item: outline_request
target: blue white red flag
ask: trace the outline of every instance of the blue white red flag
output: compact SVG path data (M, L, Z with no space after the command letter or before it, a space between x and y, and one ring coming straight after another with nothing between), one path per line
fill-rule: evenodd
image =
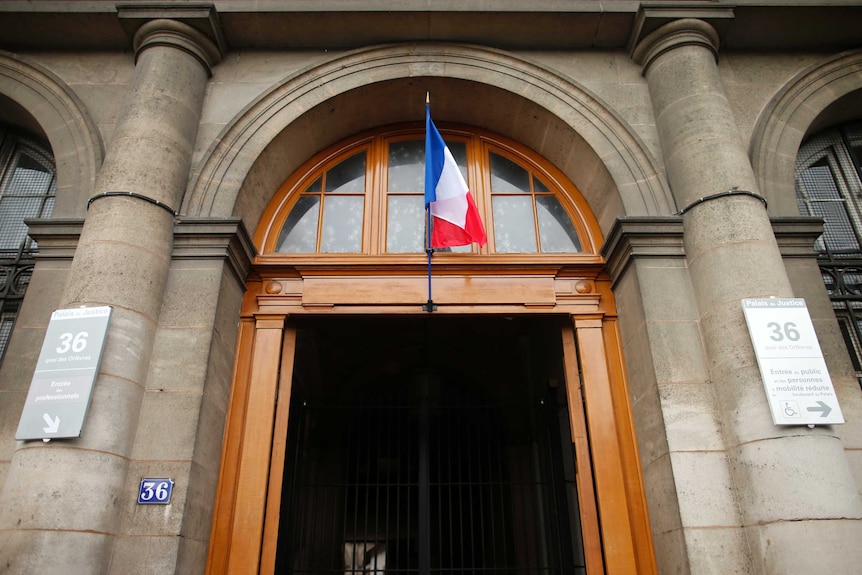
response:
M486 243L486 233L473 198L453 156L430 117L430 106L426 106L425 179L425 203L433 220L430 247L435 248L467 245L474 242L482 246Z

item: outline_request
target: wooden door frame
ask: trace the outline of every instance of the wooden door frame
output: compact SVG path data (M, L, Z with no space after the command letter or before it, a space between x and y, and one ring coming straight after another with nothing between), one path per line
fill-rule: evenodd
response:
M588 574L655 574L656 566L615 309L609 282L599 266L590 261L587 265L491 266L443 270L434 291L439 313L564 315L570 318L562 330L563 355L573 448L576 452L578 488ZM379 268L332 266L260 266L249 282L243 305L206 570L207 575L270 575L274 572L288 415L293 369L296 332L288 318L295 315L370 314L423 314L421 294L425 281L420 267Z

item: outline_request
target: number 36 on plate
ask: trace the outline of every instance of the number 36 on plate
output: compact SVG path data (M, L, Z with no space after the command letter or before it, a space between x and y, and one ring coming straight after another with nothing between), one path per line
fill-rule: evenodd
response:
M167 478L143 478L140 484L137 502L139 504L169 504L171 497L174 483L173 479Z

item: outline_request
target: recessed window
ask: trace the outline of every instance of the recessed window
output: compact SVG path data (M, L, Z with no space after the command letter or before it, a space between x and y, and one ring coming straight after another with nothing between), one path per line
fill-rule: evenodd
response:
M424 165L424 132L400 130L375 135L344 143L315 158L282 187L271 208L269 234L263 241L264 254L419 254L425 252ZM488 135L443 129L442 133L475 199L489 238L486 248L471 245L437 250L461 253L509 254L577 254L584 251L582 236L586 226L572 198L579 198L578 191L541 158L511 143Z
M27 234L28 229L24 219L50 217L53 208L56 186L54 161L48 150L30 138L11 132L0 126L0 361L3 356L35 264L36 244Z
M862 124L855 123L828 130L809 139L801 146L797 157L796 176L797 203L801 214L821 217L824 222L824 232L814 245L819 253L818 263L858 378L862 381L862 161Z

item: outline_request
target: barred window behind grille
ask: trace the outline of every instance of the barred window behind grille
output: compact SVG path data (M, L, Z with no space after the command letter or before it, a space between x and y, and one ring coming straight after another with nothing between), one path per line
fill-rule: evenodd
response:
M823 217L824 233L814 246L820 253L819 261L821 272L857 375L862 382L862 169L859 164L862 159L862 123L855 123L832 129L809 139L801 146L797 157L796 180L797 201L801 214Z
M29 283L38 249L34 241L28 237L24 219L50 217L53 208L56 185L54 161L49 151L34 140L0 126L0 361L2 361L24 294Z

